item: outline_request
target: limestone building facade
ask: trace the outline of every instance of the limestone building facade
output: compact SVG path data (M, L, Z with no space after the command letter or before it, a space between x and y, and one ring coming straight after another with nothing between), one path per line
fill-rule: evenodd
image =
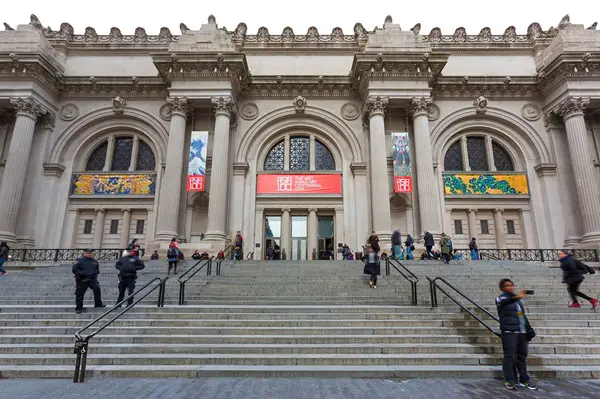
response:
M90 26L80 35L66 22L55 32L32 16L30 23L0 33L0 238L20 247L42 248L123 247L135 237L147 248L157 248L177 236L187 248L217 250L240 229L245 239L245 251L264 258L266 246L278 244L290 259L310 259L315 250L344 243L358 250L373 229L386 243L395 228L418 238L425 231L451 234L455 247L465 247L472 236L485 248L551 248L598 245L600 233L600 32L563 19L557 27L546 30L534 22L524 35L510 27L500 36L485 28L473 35L460 28L448 36L435 27L428 35L417 26L405 30L388 16L382 26L369 32L358 22L350 34L338 28L326 34L313 27L301 35L289 28L275 35L262 26L255 35L241 22L233 32L219 26L213 16L197 30L182 24L180 36L163 27L155 36L138 27L132 36L113 27L108 35L99 34ZM207 164L203 191L186 190L192 132L208 132L207 147L200 150ZM392 142L396 133L407 133L406 147L398 157ZM406 167L399 181L395 165Z

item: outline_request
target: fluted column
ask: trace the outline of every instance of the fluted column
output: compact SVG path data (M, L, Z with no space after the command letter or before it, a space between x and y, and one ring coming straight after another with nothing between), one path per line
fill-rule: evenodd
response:
M282 209L281 230L281 251L285 251L286 256L288 260L292 260L291 253L291 218L290 214L291 210L287 208Z
M166 99L171 111L171 119L168 144L167 149L167 157L164 177L163 177L158 209L158 227L156 236L157 240L164 241L169 241L174 237L178 236L179 207L183 188L184 159L183 152L188 147L185 142L185 134L187 114L187 98L183 97L171 97Z
M573 178L573 169L568 150L567 136L562 121L556 114L549 113L544 116L545 126L550 136L554 153L554 158L556 162L556 172L559 188L558 193L563 216L564 230L565 238L564 245L570 247L581 242L582 228L580 209L578 201L575 182Z
M581 212L584 234L582 243L600 241L600 209L598 205L600 197L600 188L597 182L597 176L589 148L593 145L589 141L584 116L585 109L589 103L588 99L570 97L558 106L557 112L564 120L567 134L567 138L574 177L575 185Z
M363 113L369 122L370 148L371 198L372 219L373 229L382 241L390 241L391 236L390 207L389 197L390 193L388 179L387 153L386 147L384 117L388 104L388 98L374 97L366 99L363 109Z
M31 98L14 98L10 101L16 109L16 119L5 168L0 193L0 240L5 240L9 242L15 242L16 225L25 185L27 181L27 170L37 118L48 112L44 107Z
M308 259L312 259L312 255L314 250L318 251L318 232L317 211L316 207L309 209L308 222Z
M96 219L96 225L94 233L93 243L92 245L93 249L100 249L102 246L104 232L105 222L105 209L96 209L97 214Z
M335 241L333 242L334 252L334 259L339 259L343 256L338 251L338 243L346 243L344 220L344 209L341 205L335 208L335 221L334 225L335 229Z
M461 152L462 164L463 170L467 171L471 170L469 162L468 152L467 141L467 137L462 135L461 140Z
M495 232L497 248L502 249L506 249L506 237L504 231L503 209L494 209L493 213L494 215Z
M131 226L131 222L132 214L131 209L126 208L122 209L123 215L122 222L122 226L120 238L120 248L124 249L128 247L129 242Z
M227 218L227 196L229 184L229 162L228 158L229 152L229 143L231 119L234 112L234 105L230 97L220 97L212 100L215 112L215 125L212 155L212 164L211 168L207 233L204 240L211 241L221 241L225 239L226 222Z
M413 119L415 148L415 161L417 173L417 186L419 198L419 207L421 222L421 227L424 231L428 231L433 234L437 234L441 233L442 227L440 211L440 195L437 190L438 184L433 170L432 149L429 126L428 114L429 108L432 103L432 98L413 98L411 111Z
M469 239L473 238L477 238L477 222L476 215L477 209L468 209L467 213L468 219L468 223Z
M243 214L244 209L240 202L240 199L245 198L245 181L246 175L249 169L249 166L247 162L239 163L235 162L233 165L233 178L231 190L229 197L229 216L230 214L229 227L230 237L234 238L238 230L242 231L244 238L246 235L246 231L244 231ZM247 247L245 251L252 251L251 247ZM245 241L244 246L248 245L250 243Z

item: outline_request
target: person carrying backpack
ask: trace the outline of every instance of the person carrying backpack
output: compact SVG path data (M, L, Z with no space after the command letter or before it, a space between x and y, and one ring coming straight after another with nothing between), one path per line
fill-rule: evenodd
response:
M405 241L406 255L406 259L409 260L414 260L414 257L412 253L415 249L414 242L414 240L410 234L408 234Z
M579 291L579 287L585 278L583 275L588 273L593 274L596 272L583 263L577 260L562 250L559 255L560 266L563 272L563 283L567 284L567 290L572 299L572 303L567 307L574 308L582 308L576 297L579 297L589 301L594 309L598 306L599 302L598 298L592 298L580 292Z
M174 274L177 274L177 268L179 256L179 251L176 238L172 238L171 243L170 242L167 254L168 266L168 275L170 275L171 269L174 269Z
M473 237L469 244L469 248L471 252L471 259L474 260L479 260L479 252L477 244L476 239L477 238Z
M445 263L449 264L451 254L452 250L452 242L449 236L448 236L444 233L443 232L441 236L440 243L441 253Z

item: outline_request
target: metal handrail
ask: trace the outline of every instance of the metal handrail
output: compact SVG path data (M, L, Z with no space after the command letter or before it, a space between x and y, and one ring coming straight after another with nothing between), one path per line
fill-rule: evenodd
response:
M487 248L478 248L479 260L501 260L524 261L536 261L543 262L559 260L559 252L563 251L569 253L581 261L595 262L599 262L600 258L598 249L509 249ZM471 259L471 249L456 249L462 255L464 259Z
M214 255L208 259L200 260L193 266L181 275L178 279L180 284L178 305L185 305L185 284L194 276L205 267L207 267L207 275L211 275L212 269L212 262ZM203 263L199 268L198 266L202 263Z
M25 248L20 248L18 249L10 249L8 255L12 261L31 262L41 261L58 262L70 262L75 261L83 256L84 249L73 249L65 248L51 249L35 248L31 249ZM123 248L100 248L95 251L95 256L98 261L116 260L120 258L124 250ZM141 258L145 254L145 250L141 247L139 250Z
M419 280L417 276L399 261L395 259L390 259L390 257L385 258L386 266L386 275L389 276L390 274L390 265L411 284L411 304L416 307L417 304L417 284ZM401 268L405 270L406 274L402 271L395 265L390 262L395 261Z
M249 252L246 256L246 260L253 260L254 252Z
M451 300L475 319L482 325L496 336L501 337L500 333L491 327L477 315L454 298L437 283L441 281L463 298L470 302L475 307L482 311L498 323L499 321L498 317L494 315L471 299L464 294L442 277L437 277L433 279L426 277L429 282L431 295L432 307L438 307L437 296L437 290L439 290Z
M159 288L157 307L164 307L165 295L165 287L168 276L161 279L157 277L153 279L145 285L137 290L132 294L128 296L88 324L80 329L75 334L75 341L74 353L77 355L73 383L83 383L85 379L85 375L87 360L89 340L97 335L140 302L146 298L158 288ZM144 294L136 299L132 304L127 306L125 309L109 320L103 325L92 333L88 335L84 338L81 334L88 329L102 320L108 315L117 309L120 309L121 305L151 285L157 281L159 282Z

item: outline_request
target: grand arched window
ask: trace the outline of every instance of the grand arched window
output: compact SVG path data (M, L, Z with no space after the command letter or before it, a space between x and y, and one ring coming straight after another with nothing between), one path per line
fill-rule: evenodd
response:
M126 136L116 135L108 138L98 144L89 157L86 164L85 171L154 171L156 168L156 161L154 153L149 145L137 136Z
M514 163L509 153L504 146L491 137L479 136L464 136L452 143L446 152L444 159L444 171L463 171L467 170L479 172L492 171L515 171Z
M265 158L263 169L266 171L279 171L283 170L304 171L309 171L313 170L322 171L331 171L335 170L335 160L333 155L327 146L320 140L309 136L294 135L287 136L274 144L268 152Z

